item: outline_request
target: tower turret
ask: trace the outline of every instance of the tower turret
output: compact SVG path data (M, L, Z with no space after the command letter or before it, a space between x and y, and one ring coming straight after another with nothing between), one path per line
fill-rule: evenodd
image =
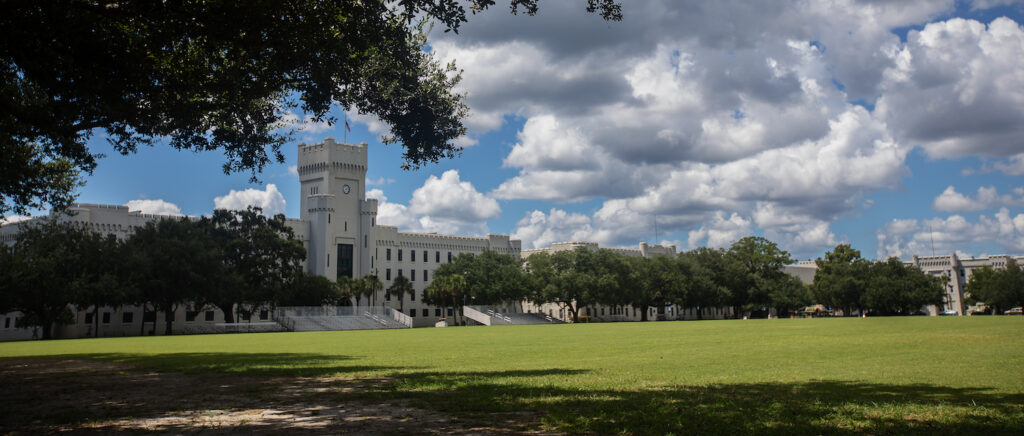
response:
M327 137L322 143L308 145L300 144L298 148L298 171L301 184L300 217L310 223L308 271L335 280L339 276L360 277L372 272L375 248L373 233L377 208L376 200L365 200L365 180L368 160L366 143L355 145L339 143Z

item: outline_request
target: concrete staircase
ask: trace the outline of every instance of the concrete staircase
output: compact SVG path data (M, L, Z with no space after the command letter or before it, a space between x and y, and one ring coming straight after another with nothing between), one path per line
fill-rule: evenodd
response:
M564 322L541 313L498 312L494 308L483 306L464 306L464 312L465 316L483 325L524 325L547 324L560 324Z
M412 320L406 315L388 308L372 307L349 307L326 306L322 307L286 307L278 308L275 312L276 321L290 331L325 331L412 328Z

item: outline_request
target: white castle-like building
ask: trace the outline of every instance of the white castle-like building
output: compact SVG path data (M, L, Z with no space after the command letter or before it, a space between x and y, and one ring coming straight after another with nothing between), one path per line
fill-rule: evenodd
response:
M521 241L499 233L476 237L403 232L392 226L380 225L376 222L378 204L376 199L366 198L365 182L368 164L367 144L344 144L327 137L322 143L298 146L297 170L300 181L300 218L286 221L307 250L304 270L335 281L340 275L356 278L371 274L376 275L387 289L399 275L410 279L415 291L401 302L383 291L371 304L396 310L401 307L413 327L433 326L438 320L453 315L422 302L422 293L432 279L434 269L463 253L480 253L487 250L524 257L541 250L521 250ZM129 210L127 206L79 204L69 209L71 214L62 214L57 218L78 222L98 232L127 238L137 229L153 221L174 216L147 214ZM102 336L151 334L151 324L162 325L164 313L148 312L139 307L127 306L101 310ZM224 323L220 310L207 309L200 312L178 311L173 325L176 332L202 331L197 325ZM92 310L81 310L76 313L75 323L56 328L57 337L92 337ZM539 305L519 301L498 309L503 312L525 312L544 313L562 321L568 319L568 314L553 304ZM0 339L31 339L32 332L16 327L18 313L8 313L0 318ZM650 245L642 242L637 250L615 249L629 256L675 255L675 246ZM0 226L0 242L13 244L19 230L17 223ZM597 250L597 244L584 242L557 243L545 250L558 251L583 246ZM626 317L620 309L594 307L593 312L628 319L640 319L639 315ZM269 321L272 316L266 309L253 315L257 321Z
M356 278L371 274L377 275L387 290L398 276L406 276L416 291L399 301L385 292L365 303L401 312L407 326L434 326L440 319L453 316L451 311L422 303L423 291L433 279L435 269L462 253L481 253L488 250L527 258L534 253L573 250L579 247L595 250L601 247L592 242L559 242L546 248L522 250L521 241L499 233L477 237L401 232L398 227L377 224L377 200L366 197L365 183L368 163L367 144L344 144L327 137L322 143L298 146L298 173L300 181L300 218L286 220L307 251L305 271L335 280L341 275ZM948 276L945 308L935 308L933 314L942 311L965 312L964 288L973 269L985 266L1004 267L1009 257L1003 256L975 259L960 259L954 254L947 256L914 258L913 263L929 274ZM79 204L57 218L78 222L98 232L127 238L138 228L158 219L178 217L132 212L125 206ZM99 313L103 336L153 334L153 325L163 325L163 314L132 306L105 308ZM201 332L203 325L224 323L220 310L205 309L201 312L178 310L174 324L175 333ZM497 319L503 314L525 313L542 314L553 320L569 321L569 313L556 304L540 304L524 301L510 303L495 309ZM643 314L632 308L593 305L580 308L580 315L620 321L639 321ZM75 322L55 329L57 337L93 337L93 312L88 309L75 312ZM0 340L29 339L33 333L17 326L17 313L0 314ZM676 246L640 243L638 249L610 248L623 255L647 257L676 254ZM692 319L699 316L691 310L670 306L649 309L648 319ZM786 267L786 271L809 283L813 280L815 266L812 261ZM0 243L13 244L19 231L19 224L0 226ZM698 315L705 320L732 316L729 308L706 308ZM270 310L262 310L243 322L271 322Z

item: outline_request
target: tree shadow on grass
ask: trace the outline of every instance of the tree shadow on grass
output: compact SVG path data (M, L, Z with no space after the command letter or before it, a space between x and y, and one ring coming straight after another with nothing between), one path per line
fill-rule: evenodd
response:
M388 366L354 365L349 363L355 357L306 353L228 353L210 352L208 353L172 353L150 354L115 353L98 353L70 354L38 358L41 362L57 359L90 360L127 364L139 369L166 372L181 372L191 374L217 373L264 377L268 376L301 377L345 376L373 371L398 370L404 367Z
M521 383L507 379L494 382L493 378L508 378L508 373L413 373L398 376L395 384L381 386L375 395L381 399L413 397L423 405L481 420L492 414L537 411L546 429L578 433L619 434L864 434L1024 434L1024 394L999 393L987 388L955 388L923 384L898 385L829 380L786 383L748 383L637 389L573 389L548 383ZM558 370L555 375L573 375L573 371Z
M261 427L243 423L231 431L294 432L298 421L321 423L313 432L405 433L409 432L474 433L544 429L573 433L624 434L1024 434L1024 394L999 392L991 388L958 388L925 384L886 384L833 380L767 383L740 383L693 386L589 388L588 369L546 368L497 371L441 371L418 368L353 365L353 357L290 353L178 353L155 355L125 354L72 354L55 359L0 359L0 431L51 431L55 429L114 431L135 428L123 421L187 416L184 420L161 421L144 428L175 432L195 432L197 416L254 409L278 409L277 420L265 419ZM103 365L77 369L75 363L98 361ZM367 372L385 377L358 378Z
M366 374L409 369L404 367L356 365L353 357L300 353L167 353L163 354L87 353L32 358L0 359L0 434L12 431L33 433L65 430L110 432L133 428L127 421L155 421L145 427L174 432L193 432L196 420L211 414L228 415L246 410L282 410L274 424L262 430L269 432L283 430L287 422L293 422L295 414L310 408L336 407L324 400L324 393L366 388L384 382L381 378L366 378ZM100 422L101 428L90 427Z

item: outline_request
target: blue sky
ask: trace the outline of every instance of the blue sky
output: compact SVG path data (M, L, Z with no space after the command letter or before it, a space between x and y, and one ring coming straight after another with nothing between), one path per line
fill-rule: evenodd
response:
M400 149L378 141L387 128L370 115L350 114L349 143L369 143L371 195L382 200L380 220L407 230L462 234L506 233L522 239L525 249L562 240L592 240L608 246L635 246L639 241L674 243L682 250L700 246L724 246L750 233L768 237L801 259L813 259L838 243L850 243L868 258L958 253L966 255L1024 254L1024 5L1019 1L835 1L823 2L625 2L623 23L607 23L583 11L584 2L544 2L537 17L511 16L501 6L472 18L458 34L432 33L429 46L440 61L454 60L464 73L460 88L472 110L462 156L413 171L400 170ZM247 174L223 175L221 154L178 152L159 146L128 156L117 155L99 138L91 143L92 150L107 154L79 194L82 203L125 204L152 212L209 213L215 206L240 207L252 203L298 217L298 181L293 172L296 143L344 138L344 127L306 124L284 150L289 162L268 166L254 185Z

